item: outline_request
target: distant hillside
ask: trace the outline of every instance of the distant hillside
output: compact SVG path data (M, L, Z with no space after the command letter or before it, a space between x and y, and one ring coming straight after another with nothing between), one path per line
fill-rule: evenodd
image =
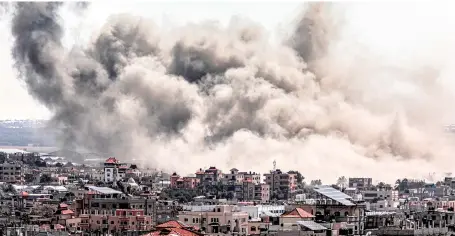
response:
M55 132L47 128L46 127L46 121L40 120L0 120L0 146L26 146L32 144L38 146L55 146Z

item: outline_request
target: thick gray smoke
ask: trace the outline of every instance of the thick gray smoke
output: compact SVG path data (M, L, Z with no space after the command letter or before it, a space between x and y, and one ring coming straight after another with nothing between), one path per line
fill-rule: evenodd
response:
M383 83L373 86L369 77L371 71L394 71L387 66L377 64L374 58L361 59L357 53L343 53L337 45L342 28L331 4L309 4L296 24L294 34L282 45L270 44L261 25L234 18L226 28L212 23L185 26L163 35L154 23L129 15L113 15L91 44L68 51L62 45L62 19L58 16L59 3L17 3L13 20L12 31L15 41L13 56L31 94L55 113L52 122L62 130L62 145L81 147L116 156L123 160L182 173L191 173L198 168L211 165L223 168L253 169L264 172L271 168L272 161L276 159L279 168L300 170L304 175L330 180L340 175L366 175L391 180L402 174L416 177L428 171L410 167L424 166L441 170L447 167L440 160L449 160L452 149L446 136L442 136L437 104L440 100L430 97L441 92L435 82L437 75L430 70L419 69L403 72L400 81L410 81L431 98L410 101L391 94L384 94L388 87Z

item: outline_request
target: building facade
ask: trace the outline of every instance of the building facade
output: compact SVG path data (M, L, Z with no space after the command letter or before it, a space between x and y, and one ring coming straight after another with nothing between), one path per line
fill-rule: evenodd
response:
M269 194L271 199L275 198L280 199L289 199L292 193L296 190L297 186L297 181L296 174L286 173L278 169L270 172L271 173L264 174L265 178L265 182L269 187Z
M349 187L353 188L362 189L367 189L373 187L372 178L350 178L349 177L348 182Z
M235 234L246 235L248 227L248 213L240 211L237 206L229 205L219 205L215 206L191 206L185 210L180 212L179 213L178 220L190 226L199 228L210 235L216 235L217 233L230 234L234 233Z
M22 172L23 170L21 165L17 163L2 163L4 164L0 164L0 181L8 183L24 183L24 176Z

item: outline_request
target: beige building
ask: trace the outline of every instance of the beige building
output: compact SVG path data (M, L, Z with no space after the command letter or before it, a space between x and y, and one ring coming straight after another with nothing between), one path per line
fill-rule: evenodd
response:
M0 164L0 181L10 183L24 183L24 176L22 172L22 168L20 164L12 163L2 163L4 164Z
M237 206L229 205L218 205L216 206L188 206L184 208L187 211L180 211L178 217L180 221L190 226L199 228L209 235L231 235L234 233L241 235L247 235L248 231L248 212L241 212Z

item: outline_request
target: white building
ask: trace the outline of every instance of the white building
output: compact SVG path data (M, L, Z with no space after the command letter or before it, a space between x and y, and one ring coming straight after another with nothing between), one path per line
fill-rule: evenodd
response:
M111 183L120 180L124 178L126 174L126 169L127 171L128 167L120 163L116 158L112 157L110 157L105 161L104 166L104 182L109 183Z
M178 220L190 226L197 227L201 229L209 235L232 235L233 233L237 233L241 235L248 235L248 213L240 210L237 206L229 205L218 205L214 206L185 206L183 211L179 212Z
M240 211L245 212L247 212L250 218L253 219L267 217L278 217L285 212L285 206L283 205L257 205L255 206L242 206L240 207Z

